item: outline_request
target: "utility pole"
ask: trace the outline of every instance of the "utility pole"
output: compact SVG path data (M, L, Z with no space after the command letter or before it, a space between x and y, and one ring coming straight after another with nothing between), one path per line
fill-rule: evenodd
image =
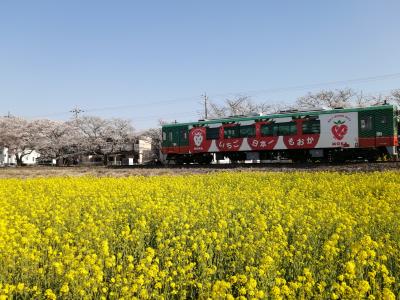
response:
M75 119L78 119L79 114L85 111L83 110L82 110L77 107L74 108L74 109L69 112L73 113Z
M6 116L3 117L9 118L13 117L12 116L10 112L9 110Z
M207 119L208 117L208 112L207 105L208 97L205 92L202 96L204 99L204 115L205 117L203 118Z

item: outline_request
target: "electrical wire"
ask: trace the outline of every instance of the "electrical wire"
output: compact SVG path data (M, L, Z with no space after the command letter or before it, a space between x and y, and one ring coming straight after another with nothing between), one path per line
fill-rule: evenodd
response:
M252 90L239 92L234 92L214 94L210 93L210 97L226 97L232 95L243 95L266 94L280 93L299 90L320 88L326 86L330 86L352 84L367 83L377 81L400 78L400 73L394 73L390 74L351 79L325 82L310 84L277 88L269 89ZM173 99L142 103L94 108L83 109L84 112L96 112L116 110L147 107L160 105L174 103L187 102L190 100L195 100L199 98L198 96L190 96L188 97L182 97ZM51 117L69 114L71 111L65 111L63 112L57 112L39 116L33 116L29 118L42 118Z

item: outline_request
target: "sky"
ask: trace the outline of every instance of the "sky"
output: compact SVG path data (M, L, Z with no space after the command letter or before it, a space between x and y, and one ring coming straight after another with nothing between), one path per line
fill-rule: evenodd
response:
M39 118L66 120L72 117L71 110L76 107L83 110L82 114L112 118L116 117L130 119L138 131L158 126L159 120L180 122L197 120L202 110L202 94L206 93L213 103L223 103L224 99L248 95L254 102L281 103L290 104L303 95L323 89L351 88L369 94L388 93L391 89L400 88L400 1L345 0L329 1L207 1L89 1L7 1L0 1L0 115L12 114L32 119Z

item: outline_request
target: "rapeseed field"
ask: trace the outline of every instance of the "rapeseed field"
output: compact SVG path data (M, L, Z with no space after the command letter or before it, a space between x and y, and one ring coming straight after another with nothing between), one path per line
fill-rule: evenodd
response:
M400 292L400 172L359 173L311 172L270 173L252 172L235 173L227 172L204 175L114 178L81 177L77 178L4 179L0 181L0 299L215 299L396 299Z

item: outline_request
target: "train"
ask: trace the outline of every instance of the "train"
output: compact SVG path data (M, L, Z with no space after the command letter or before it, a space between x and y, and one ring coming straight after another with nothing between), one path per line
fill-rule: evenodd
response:
M241 115L215 119L201 120L195 122L166 124L162 125L162 141L161 152L166 163L181 164L209 164L223 161L238 162L246 161L259 162L264 162L288 160L294 162L343 162L353 160L397 160L399 148L399 111L395 105L384 104L375 106L354 108L338 108L326 110L295 110L283 111L273 114L261 114L246 116Z

